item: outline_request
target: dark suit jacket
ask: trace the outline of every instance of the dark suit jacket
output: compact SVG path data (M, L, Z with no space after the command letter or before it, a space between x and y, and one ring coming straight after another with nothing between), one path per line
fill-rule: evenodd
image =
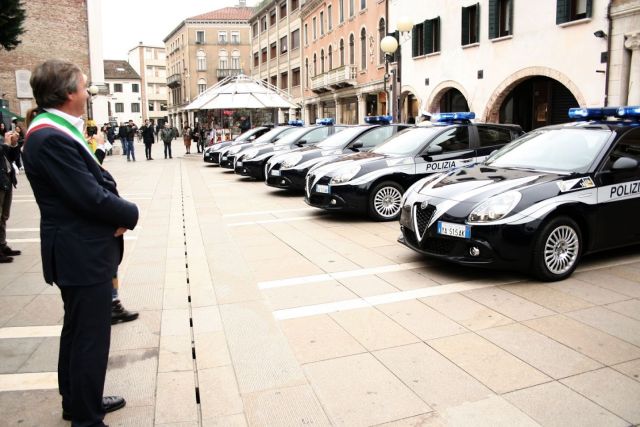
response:
M119 197L114 179L106 170L102 169L88 151L62 132L52 128L43 128L31 133L25 143L23 150L24 167L40 210L41 218L40 231L42 264L45 281L50 284L55 283L59 286L89 286L110 281L115 274L122 255L122 237L115 239L114 234L118 227L133 229L138 222L138 210L136 205Z

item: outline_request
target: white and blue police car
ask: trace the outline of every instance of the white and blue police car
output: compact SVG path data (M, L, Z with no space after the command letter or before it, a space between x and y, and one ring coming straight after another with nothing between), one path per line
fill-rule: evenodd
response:
M433 117L430 125L411 128L401 131L373 150L341 156L328 163L322 163L310 169L305 179L305 200L308 205L331 211L350 211L367 213L375 220L383 221L396 219L400 213L402 195L413 183L426 176L483 160L491 153L522 134L521 128L516 125L473 123L476 114L470 112L444 113Z
M568 116L578 121L536 129L504 147L480 164L433 175L417 182L405 194L402 201L400 224L402 235L399 242L423 254L466 265L495 267L529 272L538 279L545 281L561 280L571 275L583 254L640 243L640 222L637 215L640 211L640 106L636 107L571 109Z

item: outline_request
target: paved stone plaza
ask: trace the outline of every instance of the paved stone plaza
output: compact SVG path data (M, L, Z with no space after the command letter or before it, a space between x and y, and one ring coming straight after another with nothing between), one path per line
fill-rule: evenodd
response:
M561 283L542 284L520 275L467 269L425 259L396 243L398 223L374 223L360 217L329 215L306 206L301 195L291 195L241 178L228 171L205 165L197 154L164 161L157 143L154 161L144 161L141 144L136 147L140 160L130 164L120 155L108 157L104 165L116 176L122 196L138 204L141 211L139 226L126 234L126 253L121 269L121 298L126 308L141 311L139 320L113 326L110 361L105 394L121 394L127 399L127 407L106 416L109 426L375 426L627 426L640 423L640 253L637 247L586 258L573 277ZM25 176L20 174L7 233L11 246L24 252L12 263L0 267L0 426L64 426L56 382L58 339L63 313L59 290L43 283L39 251L39 213ZM184 152L176 140L173 153Z

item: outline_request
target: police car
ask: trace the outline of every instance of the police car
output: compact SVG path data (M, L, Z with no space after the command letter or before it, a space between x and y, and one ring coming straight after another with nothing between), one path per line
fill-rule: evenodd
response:
M235 161L235 173L244 176L248 176L260 180L265 180L267 161L276 154L283 153L300 147L313 146L333 134L346 128L346 125L335 125L333 119L318 119L315 126L305 127L297 129L284 137L272 145L265 145L248 149L237 155Z
M427 175L448 170L485 159L489 154L523 133L518 125L484 124L472 123L475 113L462 113L443 113L433 118L434 122L430 126L410 128L400 132L372 151L342 156L329 163L320 165L310 169L305 179L305 201L312 206L329 210L344 210L368 213L374 220L394 220L400 215L402 193L412 184Z
M297 149L285 154L275 155L267 162L266 172L267 176L266 184L278 188L300 191L304 189L305 177L310 168L321 162L327 162L336 158L340 155L347 153L370 151L398 132L412 126L404 124L389 124L392 116L371 116L364 119L370 125L362 125L350 127L328 138L314 146Z
M233 140L220 142L205 148L203 152L203 161L208 163L219 164L221 156L220 153L229 146L243 144L248 142L252 142L264 134L270 131L272 128L264 126L260 126L249 130L243 133Z
M224 168L233 169L236 155L242 151L251 147L272 144L274 143L298 127L288 125L275 127L274 128L252 141L245 141L222 148L219 152L219 165Z
M414 184L404 195L400 221L402 236L399 241L410 248L427 255L467 265L496 267L527 271L543 281L562 280L571 274L583 255L602 250L640 243L640 110L640 106L614 109L571 109L569 116L580 121L536 129L503 148L481 164L430 176Z

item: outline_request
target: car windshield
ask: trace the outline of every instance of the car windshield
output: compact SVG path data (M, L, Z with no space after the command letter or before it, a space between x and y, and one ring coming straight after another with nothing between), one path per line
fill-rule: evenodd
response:
M281 133L286 133L287 129L288 130L292 128L275 128L265 133L259 137L254 141L255 144L272 142L271 141L273 138Z
M304 128L299 128L289 133L285 136L276 142L276 145L290 145L296 142L311 129L307 127L302 127Z
M328 138L321 142L316 145L317 148L324 149L341 148L348 144L351 140L362 132L366 127L362 126L358 126L354 127L349 127L328 137Z
M532 131L503 148L490 157L486 163L494 167L513 168L556 171L562 173L586 173L598 154L602 150L612 132L605 129L573 129L559 129Z
M371 151L375 153L389 155L414 155L418 153L427 141L431 140L436 135L442 131L443 127L425 127L423 128L413 128L402 131L397 134L378 147Z
M264 128L254 128L243 133L236 138L235 141L246 141L252 136Z

